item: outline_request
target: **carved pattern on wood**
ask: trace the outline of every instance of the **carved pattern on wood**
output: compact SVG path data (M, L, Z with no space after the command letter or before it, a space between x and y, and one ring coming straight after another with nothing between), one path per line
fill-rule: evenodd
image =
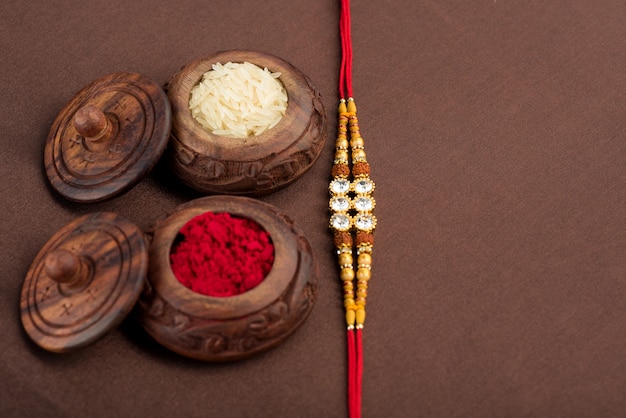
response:
M185 311L185 307L176 307L155 291L149 279L139 300L139 320L149 333L164 346L186 356L207 361L224 361L240 359L275 346L292 333L306 318L313 307L317 292L317 269L309 243L297 230L289 219L280 214L296 237L294 241L297 248L297 269L293 278L279 297L264 308L243 316L231 319L214 319L195 316Z
M287 185L295 180L316 162L324 142L326 131L325 127L326 123L324 110L319 93L315 91L312 100L314 112L306 128L290 147L278 153L274 153L259 161L229 161L216 159L209 156L200 154L184 144L172 133L170 140L170 146L175 151L171 154L176 160L172 165L175 172L183 178L188 178L192 172L194 181L198 181L196 177L199 172L203 178L202 187L212 191L227 193L232 190L244 189L254 191L241 193L248 194L260 195Z
M133 73L114 73L96 80L76 94L61 111L55 120L47 137L44 154L45 169L52 187L67 199L80 202L97 202L113 197L131 188L155 165L163 152L167 143L171 126L171 113L169 103L164 92L156 83L144 76ZM85 137L103 120L106 127L96 136ZM99 114L99 119L89 114L88 109L95 109Z
M213 361L234 360L272 347L279 343L294 330L306 317L313 306L317 291L315 283L307 282L299 295L294 293L297 283L293 283L280 299L265 309L234 321L210 320L191 316L174 308L160 296L146 288L140 299L140 306L147 312L140 321L149 329L155 327L159 329L168 341L161 341L167 347L186 355L205 360Z
M292 284L287 292L270 307L233 321L209 320L189 315L174 308L158 295L144 293L138 303L148 312L141 320L147 328L158 327L168 341L161 341L167 347L186 355L205 360L214 361L235 360L272 347L279 343L293 331L303 321L313 305L316 293L316 286L312 283L307 283L299 296L292 294L296 285ZM293 305L289 306L288 301L292 301Z
M147 250L143 235L136 225L116 214L100 212L78 218L60 229L42 248L33 262L25 278L22 288L20 303L22 323L26 332L36 344L49 351L60 352L69 351L92 343L119 323L136 302L140 294L147 271ZM63 254L72 254L77 270L55 269Z
M267 132L267 142L257 147L266 151L261 158L249 158L239 153L233 154L222 149L214 154L205 152L190 138L203 133L194 130L195 121L188 115L175 115L168 151L170 164L174 173L190 186L202 192L225 194L258 195L265 194L289 184L298 178L315 163L321 152L326 137L326 114L320 94L311 81L296 69L276 58L255 54L250 60L250 53L234 51L231 56L252 62L260 59L262 66L274 64L287 77L294 90L293 114L287 128L280 130L280 124ZM184 69L179 74L173 77L167 85L172 89L168 94L173 104L173 111L189 113L186 105L188 98L187 84L192 73L191 69ZM273 130L282 138L274 144ZM215 141L217 137L204 133L211 141ZM193 65L201 66L206 64L202 62ZM233 139L223 138L226 142ZM231 60L236 63L237 58Z

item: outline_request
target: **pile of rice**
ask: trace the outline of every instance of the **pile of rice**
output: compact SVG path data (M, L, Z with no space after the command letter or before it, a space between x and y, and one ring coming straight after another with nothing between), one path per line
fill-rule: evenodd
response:
M223 65L218 63L212 65L212 70L206 72L199 83L191 89L191 94L189 105L192 115L204 128L216 135L234 138L244 138L258 135L275 126L285 113L288 100L286 91L278 79L282 73L272 73L266 68L262 69L255 65L247 62L237 63L229 62Z

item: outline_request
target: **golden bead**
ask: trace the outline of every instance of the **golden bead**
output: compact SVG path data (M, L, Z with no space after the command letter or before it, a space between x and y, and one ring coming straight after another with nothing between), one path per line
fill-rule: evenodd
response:
M366 154L364 150L362 149L354 149L352 155L354 160L360 159L364 159L366 158Z
M362 325L363 324L365 320L366 314L364 309L357 309L355 317L356 321L356 322L358 325Z
M357 280L362 281L367 281L371 279L371 272L369 269L363 268L359 268L356 274Z
M341 270L340 275L342 281L350 281L354 279L355 275L355 273L353 269L351 268L345 268Z
M346 313L346 321L348 325L354 325L356 317L356 314L354 310L347 310Z
M355 104L351 97L348 100L347 107L347 111L350 113L356 113L357 109Z
M355 306L355 302L353 298L345 298L344 301L344 306L345 308L349 308Z
M341 101L338 107L338 113L345 113L347 112L347 108L345 102L346 101Z
M363 306L363 308L366 304L366 300L365 297L356 297L355 300L356 305L359 306Z
M355 137L351 139L350 144L353 148L362 148L364 145L364 141L362 137Z
M335 143L335 147L339 149L347 149L348 147L348 142L344 134L343 138L338 138Z
M372 263L372 258L371 254L367 253L360 253L358 257L358 264L361 265L371 265Z
M338 258L340 266L341 265L351 265L353 262L353 258L352 254L348 253L341 253Z
M338 160L348 160L348 152L345 150L337 150L335 153L335 159Z

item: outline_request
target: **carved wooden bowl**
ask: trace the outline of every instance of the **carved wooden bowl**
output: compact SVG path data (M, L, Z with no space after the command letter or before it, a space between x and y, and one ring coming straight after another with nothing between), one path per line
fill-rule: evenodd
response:
M149 254L150 261L148 279L138 305L139 320L151 336L164 346L178 353L196 359L208 361L224 361L240 359L273 347L290 335L304 320L312 309L316 294L317 269L310 246L305 238L289 219L271 206L259 201L243 197L214 196L195 200L181 206L170 216L156 226ZM275 248L275 258L273 266L266 278L256 287L240 295L228 297L211 297L196 293L182 285L173 274L170 263L170 251L180 229L192 218L208 211L229 213L254 220L269 233Z
M172 129L168 152L173 172L185 183L200 192L214 194L262 195L288 185L307 171L316 161L322 149L326 132L326 114L319 93L307 77L290 64L275 56L249 51L224 51L191 62L173 77L168 84L168 95L172 108ZM248 62L281 74L279 80L288 92L288 102L286 112L277 125L259 135L238 140L215 135L202 127L193 117L189 109L190 90L201 80L203 73L211 70L213 63Z

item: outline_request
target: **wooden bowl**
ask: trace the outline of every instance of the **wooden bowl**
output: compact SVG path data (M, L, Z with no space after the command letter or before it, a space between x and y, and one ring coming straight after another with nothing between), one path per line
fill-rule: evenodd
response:
M323 147L326 133L326 115L319 93L307 77L290 64L277 57L259 52L245 51L224 51L193 61L172 77L167 86L167 92L172 108L172 129L168 152L170 164L174 173L187 185L203 193L212 194L263 195L288 185L307 171L316 161ZM286 113L276 126L257 136L240 139L228 138L213 134L201 126L193 117L189 109L190 90L201 81L204 73L211 70L214 63L238 63L247 62L283 74L278 78L288 93L288 103Z
M148 279L138 305L139 320L150 335L164 346L178 353L196 359L208 361L224 361L240 359L273 347L289 336L306 318L313 306L316 294L317 269L310 246L305 238L288 218L269 205L251 198L226 196L213 196L194 200L179 207L177 211L156 226L149 252L149 268ZM173 274L170 263L170 252L181 228L192 218L208 211L225 212L254 220L269 233L275 248L275 258L273 266L266 278L256 287L240 295L228 297L210 297L192 291L181 284Z

